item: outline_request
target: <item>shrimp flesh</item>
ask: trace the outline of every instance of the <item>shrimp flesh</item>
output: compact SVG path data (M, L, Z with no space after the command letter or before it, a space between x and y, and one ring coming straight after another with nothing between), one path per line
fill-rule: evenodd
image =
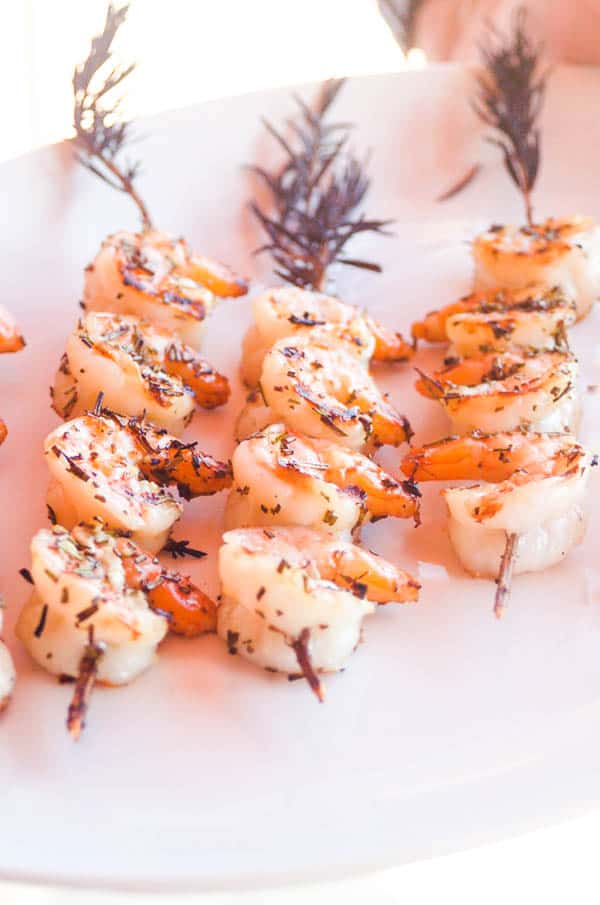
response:
M84 304L87 310L133 315L178 334L183 341L194 349L200 349L204 327L204 320L216 303L216 297L236 297L247 293L248 284L223 266L206 258L192 255L183 239L174 239L156 230L150 230L140 233L121 232L107 237L94 261L85 269Z
M566 351L531 353L515 351L447 361L447 367L431 376L421 374L415 386L423 396L438 400L450 418L454 430L462 434L477 429L489 432L523 429L538 431L575 431L579 416L579 402L576 386L578 367L576 358Z
M165 545L174 524L182 514L181 496L187 499L201 495L211 495L229 486L231 482L231 466L199 452L194 443L186 444L140 420L124 418L106 410L99 409L60 425L45 440L45 454L51 477L47 498L48 510L54 520L70 529L80 522L100 517L109 528L125 532L150 552L157 552Z
M270 422L283 421L291 429L312 437L332 440L351 449L372 448L384 445L397 446L409 440L412 434L408 420L397 412L378 388L368 372L357 362L355 357L321 334L318 338L313 335L297 338L292 346L286 339L278 341L265 356L260 383L260 392L271 413ZM237 427L249 420L244 414Z
M232 459L234 482L228 498L225 517L226 528L272 525L288 526L297 525L318 529L328 528L336 533L345 534L357 530L364 522L389 516L418 518L419 490L410 481L398 482L368 457L327 441L311 440L288 431L284 424L273 424L239 444Z
M253 299L254 324L249 329L243 341L242 364L242 377L247 385L253 387L259 382L264 357L277 340L325 332L341 342L347 351L353 354L367 367L371 360L392 362L409 360L415 350L406 342L399 333L393 333L352 305L345 303L334 297L296 287L281 287L268 290Z
M226 403L230 392L228 381L194 351L183 345L169 332L156 329L133 317L102 313L90 313L80 320L76 328L68 338L66 350L57 373L52 395L54 409L62 417L67 418L92 408L98 393L102 390L107 406L125 414L135 416L145 412L152 421L179 435L192 418L196 403L208 409Z
M508 537L518 536L513 569L517 573L542 570L562 560L582 538L585 530L584 502L591 467L598 461L569 434L515 432L490 434L478 432L458 438L454 437L411 450L402 463L402 471L413 480L478 481L475 485L449 488L443 491L449 514L450 537L459 559L467 571L475 575L495 578L498 574Z
M549 218L545 222L531 226L493 226L473 241L473 253L475 264L475 290L485 290L500 286L509 290L522 288L533 283L542 283L550 287L559 287L576 302L577 319L585 318L600 295L600 228L592 219L575 216L568 218Z
M0 597L0 713L5 709L9 702L14 688L16 676L14 665L9 651L2 639L3 614L4 604L2 597Z
M21 612L16 633L36 663L52 674L78 679L73 702L69 710L68 726L75 739L83 727L87 698L94 680L111 686L129 683L154 662L157 648L170 628L183 634L192 635L216 628L216 606L184 576L165 571L130 539L106 530L100 520L92 524L80 524L70 532L61 526L39 531L33 538L31 546L31 579L34 586L33 593Z
M412 328L414 339L424 339L430 342L450 342L453 354L460 356L472 356L493 351L505 351L515 347L536 351L550 351L564 344L565 331L576 321L576 311L574 301L566 297L562 290L538 286L533 286L522 289L514 290L497 289L475 293L436 311L430 312L423 321L414 323Z
M363 618L375 611L375 604L389 602L416 602L420 586L407 573L369 552L330 533L302 528L255 528L227 531L219 555L219 567L223 596L218 612L218 633L226 642L231 653L238 653L268 670L304 676L321 699L324 694L317 674L343 669L361 639Z

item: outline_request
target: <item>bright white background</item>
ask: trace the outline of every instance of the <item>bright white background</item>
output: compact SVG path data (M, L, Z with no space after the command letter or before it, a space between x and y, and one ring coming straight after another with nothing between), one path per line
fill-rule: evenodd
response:
M118 44L120 58L139 62L128 90L126 110L132 117L180 107L206 99L270 86L346 74L397 70L406 64L371 0L136 0ZM513 840L429 862L423 862L356 880L319 887L232 896L182 897L176 901L287 905L345 902L349 905L419 905L423 903L554 903L596 904L600 899L597 867L600 818L594 815ZM74 63L85 55L91 34L101 26L106 5L103 0L0 0L0 77L3 88L0 160L70 135L71 107L70 80ZM50 905L82 903L164 902L170 899L57 891L0 884L0 905Z

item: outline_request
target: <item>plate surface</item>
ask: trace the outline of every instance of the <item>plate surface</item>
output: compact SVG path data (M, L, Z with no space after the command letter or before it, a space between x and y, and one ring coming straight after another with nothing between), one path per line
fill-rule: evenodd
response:
M419 607L388 607L366 624L366 639L344 674L327 680L327 703L319 707L302 682L290 684L228 655L218 638L166 641L156 666L127 689L96 691L86 736L75 746L63 728L69 691L32 665L13 637L13 621L29 590L16 571L28 563L29 537L45 523L43 437L57 421L48 406L48 387L76 314L83 269L107 232L137 225L128 202L73 164L70 147L57 145L0 167L0 190L8 216L0 238L0 299L19 316L29 344L25 353L0 360L1 410L11 432L0 454L0 491L3 513L0 575L7 606L7 637L20 673L15 698L0 724L0 877L141 888L232 887L332 876L457 849L572 814L594 803L600 795L600 568L596 549L600 520L596 481L590 489L591 520L586 542L563 564L543 575L517 577L510 610L499 625L491 614L493 584L465 577L450 549L437 489L426 488L422 527L384 521L365 530L365 543L419 575L424 585ZM406 330L413 318L469 289L469 237L489 222L520 219L520 203L496 155L481 144L466 101L469 75L459 68L435 67L425 71L352 80L343 90L336 113L357 123L356 147L371 147L372 188L366 212L397 219L395 238L358 241L352 251L383 262L383 276L348 269L337 276L336 290L391 325ZM267 284L270 264L251 255L260 238L244 206L253 188L241 165L271 152L258 116L280 121L292 108L287 90L212 103L145 122L141 189L158 224ZM579 211L600 217L600 201L591 193L600 142L600 72L569 67L554 72L544 116L544 162L537 195L539 216ZM223 496L190 504L176 533L212 554L188 570L216 595L215 559L224 503ZM247 300L223 303L209 325L206 355L233 378L250 312ZM411 368L379 370L376 376L411 420L422 442L448 431L436 407L415 395ZM189 433L208 451L226 457L232 450L232 423L244 395L237 381L232 401L224 411L198 415ZM573 332L582 363L582 387L600 383L599 310ZM584 439L600 450L600 395L585 394ZM444 205L433 201L481 156L484 169L468 189ZM440 361L440 351L418 353L421 366ZM399 454L387 451L381 459L396 470Z

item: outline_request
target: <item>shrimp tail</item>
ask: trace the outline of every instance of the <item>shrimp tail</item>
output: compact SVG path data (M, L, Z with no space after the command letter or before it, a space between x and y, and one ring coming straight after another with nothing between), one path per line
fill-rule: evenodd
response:
M165 615L168 620L171 632L189 638L216 631L217 623L217 606L211 599L192 583L188 576L163 570L159 586L148 591L149 604L155 611Z
M85 726L90 697L97 678L98 663L104 652L104 648L94 640L94 626L90 625L88 632L88 641L80 661L78 674L71 702L68 709L66 724L69 733L74 741L78 741Z
M387 330L384 326L368 316L366 319L368 327L375 340L375 347L373 355L375 361L394 363L392 362L403 362L407 361L414 355L415 349L415 344L407 342L404 338L401 333Z
M245 295L248 291L249 281L236 275L226 266L203 256L195 255L191 260L189 270L192 277L204 286L217 297L237 297Z
M444 388L441 383L433 378L428 376L418 368L415 369L419 376L419 380L416 381L415 387L420 394L425 397L438 400L446 397L445 396Z
M231 392L229 382L226 376L220 373L204 358L189 347L174 341L166 348L164 360L164 367L168 374L179 378L192 389L200 406L206 409L212 409L225 404L228 400Z

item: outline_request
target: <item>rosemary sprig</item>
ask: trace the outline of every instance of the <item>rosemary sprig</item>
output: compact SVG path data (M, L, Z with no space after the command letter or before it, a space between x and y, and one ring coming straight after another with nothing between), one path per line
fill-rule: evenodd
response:
M325 119L345 80L330 80L322 85L318 98L312 110L300 97L294 96L300 113L287 122L291 135L289 140L271 124L265 121L265 126L284 152L286 158L282 167L273 172L257 166L250 167L270 190L273 211L267 213L254 201L250 203L250 208L261 224L269 240L256 253L269 251L275 262L277 274L286 281L303 288L319 290L324 287L328 267L335 262L378 272L382 269L375 263L344 256L344 248L352 237L363 232L384 233L389 221L366 219L358 210L370 185L364 171L364 163L358 160L348 147L351 126L344 123L326 123Z
M140 162L118 164L117 159L130 138L130 123L119 119L121 98L114 100L114 90L123 83L135 68L135 64L122 67L111 63L113 40L126 18L129 8L129 1L117 8L109 1L103 32L92 39L88 56L84 62L75 67L72 80L74 99L73 125L76 133L75 142L79 152L76 158L88 169L112 187L129 195L138 208L144 229L150 228L152 224L146 205L134 187L134 182L140 168Z
M478 92L473 104L474 110L483 122L492 128L493 134L488 140L502 149L505 166L523 197L528 225L533 226L533 211L531 197L540 165L540 134L537 122L543 102L548 72L541 72L539 63L540 47L533 44L525 30L526 12L523 6L515 12L511 34L503 36L494 28L490 26L487 43L480 47L484 70L478 77Z
M417 14L423 0L378 0L379 9L383 18L403 52L406 53L412 48Z

